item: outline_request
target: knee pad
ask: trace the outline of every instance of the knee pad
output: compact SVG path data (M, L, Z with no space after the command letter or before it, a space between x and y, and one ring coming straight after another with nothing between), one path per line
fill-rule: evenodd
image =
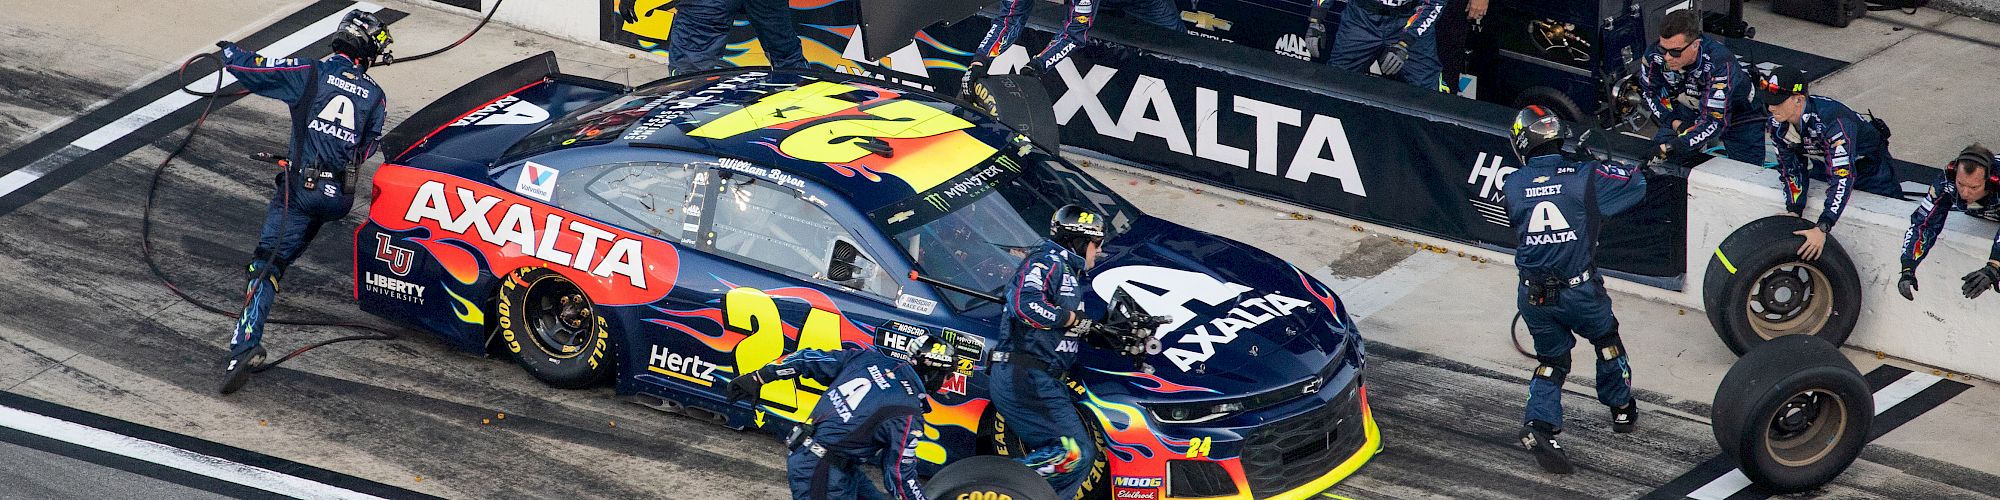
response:
M1541 364L1534 369L1533 378L1542 379L1557 385L1563 385L1570 370L1572 359L1568 352L1559 356L1549 357L1537 357Z
M1622 343L1622 339L1616 330L1607 335L1591 341L1598 360L1607 361L1618 359L1625 356L1625 348Z

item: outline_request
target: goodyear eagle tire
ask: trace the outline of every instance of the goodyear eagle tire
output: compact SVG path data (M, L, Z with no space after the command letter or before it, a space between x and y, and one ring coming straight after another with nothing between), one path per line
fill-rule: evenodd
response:
M572 389L594 386L611 373L610 339L604 319L585 293L572 282L547 268L524 268L511 273L502 283L497 302L500 336L512 358L530 374L544 383L557 388Z
M973 85L972 103L993 115L1001 121L1029 138L1033 143L1050 152L1059 151L1060 143L1060 134L1052 109L1052 102L1045 88L1037 78L1021 75L993 75L976 80Z
M1056 493L1045 480L1033 471L1006 457L990 455L970 457L953 462L935 474L925 486L925 492L931 500L1055 500Z
M1852 464L1867 442L1874 413L1872 394L1861 374L1829 343L1812 336L1788 336L1759 344L1735 363L1720 384L1712 407L1713 433L1724 455L1734 458L1753 482L1779 492L1803 491L1827 484Z
M1107 500L1111 498L1108 464L1108 451L1104 445L1103 433L1093 415L1086 410L1080 410L1080 418L1084 424L1089 435L1089 443L1096 446L1096 461L1081 473L1086 474L1086 479L1073 500ZM996 453L1005 457L1018 457L1028 452L1027 447L1021 443L1016 434L1008 431L1006 421L996 410L992 414L993 443Z
M1854 264L1834 236L1828 236L1819 260L1808 262L1800 260L1795 252L1805 239L1791 233L1815 226L1811 221L1787 215L1776 215L1756 220L1737 229L1722 242L1706 268L1703 297L1709 320L1723 342L1738 355L1758 344L1786 335L1813 335L1835 346L1842 345L1856 324L1861 304L1861 283Z

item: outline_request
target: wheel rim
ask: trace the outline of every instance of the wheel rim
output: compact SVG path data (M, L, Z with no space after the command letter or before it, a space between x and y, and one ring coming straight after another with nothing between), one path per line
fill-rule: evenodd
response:
M593 308L587 296L573 284L564 279L547 279L539 281L529 289L525 302L528 306L529 323L535 343L551 357L568 358L581 354L592 339L596 319Z
M1799 467L1815 463L1832 453L1848 425L1846 401L1836 394L1818 389L1808 389L1795 394L1777 408L1765 429L1764 442L1767 454L1779 464L1789 467Z
M1745 306L1751 329L1764 339L1769 340L1780 336L1802 334L1815 334L1830 320L1832 311L1832 295L1831 286L1825 274L1815 266L1801 262L1790 262L1767 269L1755 279Z

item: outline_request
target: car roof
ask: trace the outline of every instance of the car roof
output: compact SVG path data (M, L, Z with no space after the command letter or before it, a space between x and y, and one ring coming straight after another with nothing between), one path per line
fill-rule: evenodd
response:
M719 162L720 167L769 178L768 167L818 183L844 197L865 213L924 194L948 190L1009 145L1027 144L1017 133L994 118L939 95L865 77L820 71L773 71L768 68L739 68L672 78L640 87L640 92L665 87L648 105L657 107L615 141L599 147L642 147L675 149L743 160L749 163Z

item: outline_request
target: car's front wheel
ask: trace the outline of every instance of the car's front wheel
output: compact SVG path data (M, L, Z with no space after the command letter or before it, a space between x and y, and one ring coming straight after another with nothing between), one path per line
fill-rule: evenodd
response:
M1079 411L1088 435L1088 441L1080 444L1096 447L1096 460L1085 469L1078 472L1085 475L1083 486L1079 490L1074 500L1111 500L1109 473L1108 451L1105 447L1103 435L1095 418L1088 411ZM1017 434L1009 431L1006 420L996 411L992 414L993 432L992 436L995 452L1002 456L1013 458L1023 456L1029 451Z
M605 321L585 292L568 279L546 268L524 268L510 273L502 284L497 303L500 335L513 359L530 374L544 383L557 388L574 389L596 385L611 373L610 338Z

